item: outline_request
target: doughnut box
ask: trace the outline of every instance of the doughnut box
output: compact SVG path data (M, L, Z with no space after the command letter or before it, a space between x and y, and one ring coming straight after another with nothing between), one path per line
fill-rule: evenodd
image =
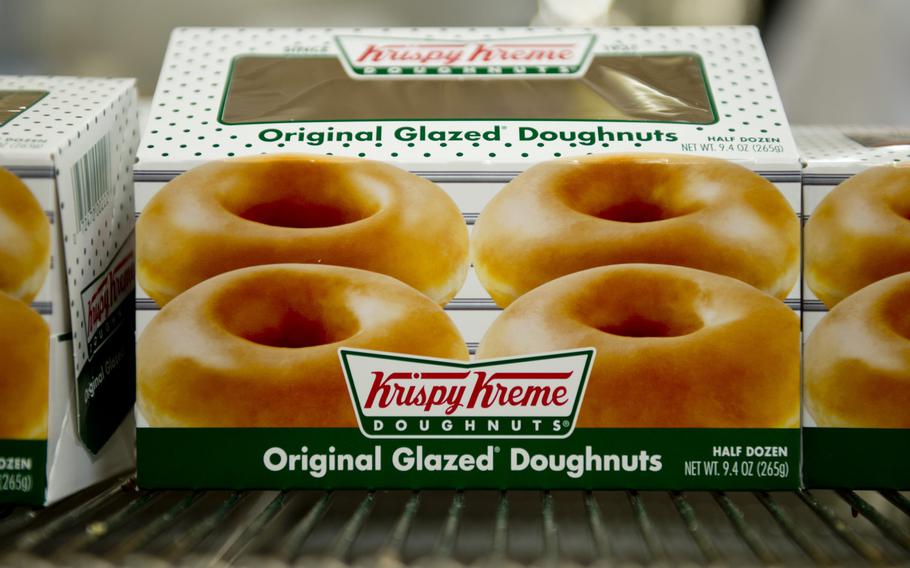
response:
M136 166L138 481L146 488L490 488L793 489L800 477L800 162L757 31L749 27L685 28L177 29L171 37Z
M886 127L809 126L793 129L805 165L803 184L805 213L804 250L804 474L806 486L830 488L910 489L910 460L902 449L910 446L910 236L910 131Z
M135 463L133 406L135 398L135 355L133 204L132 166L139 141L134 80L30 76L0 76L0 503L47 504L129 468Z

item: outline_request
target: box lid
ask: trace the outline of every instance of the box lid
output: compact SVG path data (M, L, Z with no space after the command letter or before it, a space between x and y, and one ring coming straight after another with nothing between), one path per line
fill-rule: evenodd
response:
M234 156L287 152L353 156L385 161L421 173L515 173L536 162L557 157L606 152L665 152L722 157L765 172L799 170L798 155L759 35L753 27L721 27L625 28L591 29L531 28L359 28L325 29L186 28L175 30L170 40L139 156L137 179L165 179L206 161Z
M0 166L7 167L22 177L39 177L43 175L53 175L54 158L81 136L98 117L112 110L120 96L136 82L132 79L88 78L41 76L0 76Z
M810 177L833 176L841 178L853 175L869 167L892 164L910 164L910 128L903 128L880 126L795 125L792 130L805 166L805 175Z

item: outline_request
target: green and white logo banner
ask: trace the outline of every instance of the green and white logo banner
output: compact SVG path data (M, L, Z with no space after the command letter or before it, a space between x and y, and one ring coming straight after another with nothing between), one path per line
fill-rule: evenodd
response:
M461 78L477 77L487 79L494 77L555 76L562 78L582 76L587 69L595 38L594 34L463 40L455 39L402 38L364 35L339 35L335 37L343 66L350 76L357 79L374 78L388 79L397 77L410 79L421 78L437 79L441 76L457 75Z
M468 362L428 358L364 350L340 349L339 353L361 432L369 438L566 438L573 432L595 352L593 348L549 353L532 356Z

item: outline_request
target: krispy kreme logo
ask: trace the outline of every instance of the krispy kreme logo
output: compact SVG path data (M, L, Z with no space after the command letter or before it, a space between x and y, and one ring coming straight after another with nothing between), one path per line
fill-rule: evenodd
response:
M121 323L115 316L118 308L134 291L135 272L132 248L124 245L104 272L81 292L85 331L88 342L87 347L90 354L103 343L110 331Z
M423 78L438 79L442 76L474 77L579 76L585 72L589 63L595 36L591 34L542 37L535 36L505 39L482 39L464 40L380 37L370 36L336 36L341 61L349 75L355 78Z
M365 436L379 438L446 437L521 438L565 438L573 431L595 352L592 348L519 357L468 362L428 358L365 350L340 349L339 354L360 429Z

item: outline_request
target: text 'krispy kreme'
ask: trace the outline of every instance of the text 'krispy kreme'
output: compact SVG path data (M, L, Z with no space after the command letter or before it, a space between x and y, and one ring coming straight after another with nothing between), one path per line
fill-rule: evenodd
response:
M107 319L111 311L115 307L129 294L133 291L135 272L132 253L130 252L115 265L99 280L89 290L88 299L86 307L86 318L85 322L88 336L92 335L100 323Z
M588 60L593 37L589 33L554 37L531 36L512 38L435 39L356 36L337 36L336 40L349 72L356 76L370 76L374 75L393 76L399 75L420 76L446 74L473 75L531 75L542 74L573 75L581 72Z
M449 45L419 44L368 44L355 60L358 63L375 63L386 62L454 65L460 63L520 62L528 64L532 63L551 62L559 63L572 60L575 56L575 46L571 43L534 43L514 45L506 43L494 43L478 42L474 43Z
M436 407L443 407L445 415L451 415L461 408L500 408L538 406L564 406L570 403L567 386L558 382L569 380L574 372L499 372L489 373L485 371L438 372L419 373L374 371L372 386L364 406L365 410L376 407L386 408L394 405L398 407L419 407L428 412ZM539 381L555 381L553 385L536 383ZM438 381L446 381L447 384L434 384ZM526 384L532 380L536 384Z

